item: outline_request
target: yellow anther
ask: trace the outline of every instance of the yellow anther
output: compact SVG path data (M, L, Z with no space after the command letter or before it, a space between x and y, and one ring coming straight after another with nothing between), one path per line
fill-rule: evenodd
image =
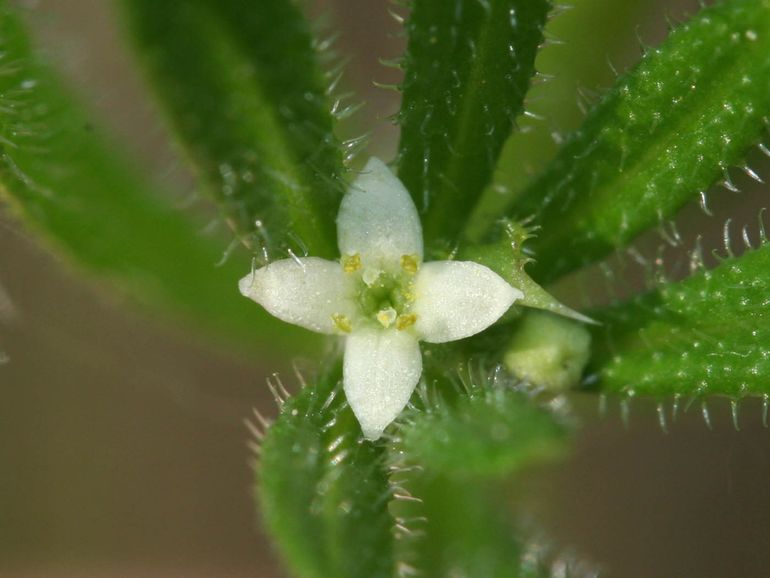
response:
M399 330L403 330L408 328L415 324L417 318L417 314L402 314L397 317L396 322L396 328Z
M377 313L377 319L384 328L388 328L397 318L397 312L391 307L382 310Z
M360 256L357 252L356 254L342 257L342 263L344 272L348 273L352 273L360 269L362 265Z
M340 331L346 333L350 333L352 330L352 325L348 317L342 314L336 313L332 315L332 319L336 328Z
M401 255L400 262L401 268L405 271L410 274L416 274L419 268L419 259L417 255Z

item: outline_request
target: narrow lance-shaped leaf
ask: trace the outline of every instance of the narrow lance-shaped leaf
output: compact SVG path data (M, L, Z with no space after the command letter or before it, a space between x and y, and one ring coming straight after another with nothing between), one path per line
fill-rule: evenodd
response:
M359 426L345 400L340 382L341 372L339 365L285 403L277 422L270 427L262 445L258 492L266 525L278 543L288 565L300 578L369 578L391 578L394 569L392 528L393 522L388 510L390 489L385 467L384 448L361 439Z
M521 130L513 133L504 146L491 184L485 190L464 233L468 239L476 241L510 203L556 155L561 134L578 127L584 118L587 96L613 83L616 75L612 67L622 65L629 53L638 51L637 31L640 22L658 19L659 6L646 0L593 0L556 7L545 28L545 36L556 40L538 53L535 63L538 73L527 96L527 118L520 119Z
M319 68L308 26L294 0L271 0L252 5L241 0L124 0L135 44L186 151L240 239L256 251L306 250L315 256L336 257L334 220L342 192L342 153L332 131L332 118L326 93L327 83Z
M91 271L109 279L134 299L174 312L183 312L241 341L279 348L308 345L312 339L305 333L280 324L239 297L236 281L249 261L215 266L223 254L220 242L203 237L198 226L181 211L171 208L147 181L130 170L126 161L108 150L109 141L99 131L96 123L74 100L47 68L40 64L30 48L27 35L16 14L4 5L0 12L0 193L16 214Z
M550 4L545 0L415 0L407 27L409 38L406 57L402 110L400 114L401 132L399 175L413 196L422 216L427 243L438 240L453 242L480 194L489 181L503 144L510 134L516 118L522 111L524 97L534 70L534 59Z
M713 270L705 270L682 282L664 285L655 291L595 313L604 324L594 329L595 355L592 370L599 377L598 386L604 391L642 395L696 395L719 394L732 396L769 395L770 387L767 378L770 366L770 247L765 240L762 246L737 258L729 258Z
M630 242L640 233L672 214L719 178L725 178L728 166L740 164L747 149L760 141L770 109L770 0L729 0L711 6L678 28L658 49L650 50L637 68L624 76L590 114L582 127L569 138L554 161L515 202L511 214L521 219L535 214L536 224L542 227L532 245L537 261L531 273L538 282L548 282L571 270L601 258Z

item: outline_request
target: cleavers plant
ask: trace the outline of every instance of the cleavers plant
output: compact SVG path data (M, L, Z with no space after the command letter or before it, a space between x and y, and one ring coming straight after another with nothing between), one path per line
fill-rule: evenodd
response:
M528 136L513 133L526 114L526 96L533 81L545 79L535 69L536 52L547 40L550 18L562 11L547 0L412 0L392 10L405 24L407 52L395 65L403 70L399 152L391 165L419 210L426 261L462 260L484 265L524 295L492 328L457 342L422 344L423 372L409 405L378 441L366 440L343 391L343 367L336 337L319 339L275 320L237 294L237 281L250 271L282 259L337 259L335 218L346 190L359 174L361 139L341 140L339 127L358 107L338 95L342 65L327 41L316 39L297 0L119 0L127 30L156 95L200 183L233 236L221 266L219 241L198 236L195 217L173 209L108 146L85 111L33 51L16 10L0 2L0 181L10 210L91 272L146 304L185 314L240 343L318 355L317 370L292 397L276 387L281 412L273 423L256 413L257 494L265 522L292 572L301 578L465 577L550 576L549 560L532 561L515 518L500 506L504 481L524 468L568 453L573 421L562 402L566 390L692 400L718 395L733 399L770 396L770 248L760 214L756 228L744 230L742 255L731 247L709 267L697 246L688 254L689 274L681 280L658 276L640 294L577 314L543 288L584 267L624 254L646 230L667 226L684 206L698 201L708 213L707 192L716 182L731 191L736 168L758 182L762 177L746 163L752 149L770 156L767 138L770 115L770 0L720 0L678 25L595 103L580 127L562 140L552 159L527 183L504 147L532 159L522 146ZM388 10L385 0L371 9Z

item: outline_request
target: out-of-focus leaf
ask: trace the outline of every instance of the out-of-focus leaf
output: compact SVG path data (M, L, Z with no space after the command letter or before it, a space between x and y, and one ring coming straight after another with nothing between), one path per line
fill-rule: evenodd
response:
M416 473L411 475L405 485L411 498L393 507L400 525L396 530L401 532L397 547L398 556L403 561L401 567L409 572L428 578L445 578L449 576L515 578L521 576L535 577L521 571L523 547L515 535L515 523L505 501L505 493L498 484L475 481L471 484L450 477Z
M341 373L339 365L285 404L276 423L270 427L262 445L258 492L265 521L281 549L288 565L301 578L391 578L394 568L392 527L393 521L388 511L390 489L385 468L384 447L362 440L359 425L345 401L340 382Z
M297 349L307 348L311 335L278 323L238 294L237 280L248 271L248 261L215 266L223 254L220 242L204 238L190 218L171 207L120 159L108 150L106 141L84 110L76 104L49 71L37 61L16 14L5 6L0 9L0 176L3 196L16 214L89 270L112 281L136 300L193 316L209 326L240 340L282 349L290 344Z
M342 192L342 152L332 132L333 124L327 94L328 82L321 72L308 25L294 0L264 0L256 4L237 0L124 0L130 30L138 51L186 151L239 238L253 250L282 251L290 249L328 258L337 256L334 222Z
M517 116L522 112L523 100L533 73L535 53L542 40L542 31L550 5L546 0L415 0L407 27L409 40L406 57L402 109L400 114L401 132L399 175L412 195L423 216L423 226L427 242L453 240L461 230L475 202L490 179L502 146L510 134Z
M766 241L761 247L736 258L730 258L713 270L705 270L682 282L663 285L655 291L595 313L604 324L594 329L595 356L592 364L602 390L633 395L693 395L722 394L736 397L770 394L770 384L767 379L770 368L770 247Z
M640 233L668 217L715 181L725 177L727 168L740 163L748 148L758 143L770 111L770 0L728 0L705 9L675 30L659 48L650 50L637 68L622 77L576 132L567 141L553 162L514 203L511 214L520 219L533 215L542 227L532 245L537 260L530 274L540 283L550 281L569 271L603 257L634 239Z
M567 430L547 412L539 408L526 395L501 386L480 389L472 394L459 396L454 403L441 403L422 412L414 412L407 417L408 424L401 429L404 451L410 460L425 467L428 472L462 478L495 477L509 475L522 468L561 454L564 450Z
M558 456L565 449L566 429L524 393L514 389L509 377L496 373L491 376L472 376L476 372L465 369L464 386L453 387L431 361L426 369L428 382L434 383L413 400L415 407L405 414L391 449L395 501L390 505L396 521L398 559L408 567L428 577L465 576L535 576L523 565L521 536L517 534L516 520L506 498L504 482L527 467Z

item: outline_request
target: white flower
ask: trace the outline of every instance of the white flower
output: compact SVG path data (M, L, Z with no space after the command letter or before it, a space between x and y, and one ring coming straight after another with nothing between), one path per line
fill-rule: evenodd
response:
M343 198L337 220L340 263L312 257L276 261L248 275L240 281L240 291L278 318L317 332L346 336L342 382L346 396L366 438L376 440L406 405L421 376L422 360L418 341L441 343L468 337L488 328L505 313L512 303L524 296L490 269L474 262L446 261L423 262L422 229L416 209L406 189L384 163L373 157Z

